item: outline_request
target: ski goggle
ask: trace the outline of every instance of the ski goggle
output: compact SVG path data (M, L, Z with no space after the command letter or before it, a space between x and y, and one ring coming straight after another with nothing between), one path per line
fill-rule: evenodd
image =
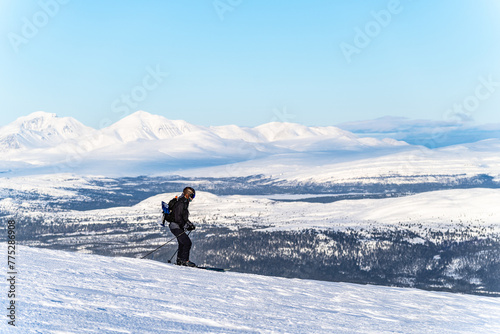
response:
M194 199L195 198L195 194L193 193L192 193L188 196L192 199Z

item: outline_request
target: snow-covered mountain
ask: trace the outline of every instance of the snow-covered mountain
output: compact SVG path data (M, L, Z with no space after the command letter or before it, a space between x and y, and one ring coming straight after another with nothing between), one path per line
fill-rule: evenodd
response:
M0 152L4 152L16 150L23 150L46 148L51 148L63 143L79 138L85 135L91 135L96 131L84 125L71 117L57 117L56 114L41 112L36 112L27 116L18 118L17 120L6 126L0 128Z
M215 136L222 140L237 140L252 143L280 143L280 146L286 146L285 142L300 141L305 139L310 142L312 138L321 141L328 139L336 139L334 146L326 146L322 149L342 150L347 146L357 145L373 147L391 145L404 145L403 142L360 139L353 134L335 127L308 127L301 124L273 122L261 125L254 128L240 127L235 125L207 127L193 125L181 120L170 120L158 115L153 115L143 111L138 111L99 131L88 127L69 117L60 118L53 114L42 112L37 112L25 117L20 118L14 122L2 128L2 137L0 137L0 149L7 149L52 147L72 139L80 138L93 142L96 149L120 143L125 143L141 141L154 141L174 138L184 136L188 142L191 134L203 133ZM197 139L195 134L192 138Z
M156 140L172 138L183 135L188 133L202 131L202 128L190 124L182 120L169 120L164 117L157 115L153 115L143 111L139 111L120 120L108 127L102 130L103 134L108 137L113 137L121 142L127 143L142 140Z
M220 273L171 265L148 260L117 258L24 247L18 247L19 256L16 297L16 327L10 326L5 318L0 324L0 333L177 333L500 333L500 304L497 298L399 288L271 277L228 272ZM7 280L2 278L0 285L1 291L8 291ZM0 250L6 254L6 243L1 243Z
M333 127L307 127L299 124L274 122L251 128L232 125L226 126L208 127L192 125L182 120L169 120L164 117L142 111L138 111L103 129L98 130L87 127L71 118L59 118L52 114L37 112L26 117L22 117L1 129L0 144L0 153L4 154L0 161L0 170L12 169L12 162L25 163L40 167L55 166L59 168L77 165L86 169L85 162L95 167L103 163L115 162L114 170L124 164L116 164L117 161L153 164L160 164L164 166L211 166L255 159L277 154L303 152L348 151L364 151L409 146L405 143L392 140L382 140L371 138L359 138L349 132ZM145 166L137 166L141 171Z
M255 127L255 131L257 132L268 141L278 141L291 140L299 138L307 138L320 136L329 137L346 137L352 140L356 140L358 138L351 133L332 127L307 127L299 124L289 123L272 122Z
M252 128L240 127L233 125L226 126L210 127L210 131L222 138L243 140L250 143L271 143L277 146L300 151L308 151L312 150L327 151L359 149L368 147L395 146L407 145L406 143L392 139L360 138L352 133L332 126L320 127L309 127L299 124L283 122L271 122Z
M139 110L108 127L100 130L87 127L72 118L60 118L52 114L38 112L22 118L0 129L0 173L43 174L59 172L100 175L152 175L176 173L187 176L237 177L259 174L286 181L311 183L323 183L370 182L384 178L392 183L429 181L450 182L458 175L469 177L476 175L487 175L500 180L499 139L489 139L483 142L464 144L437 149L415 146L389 138L359 137L350 132L334 127L308 127L300 124L272 122L252 128L233 125L207 127L193 125L181 120L171 120Z

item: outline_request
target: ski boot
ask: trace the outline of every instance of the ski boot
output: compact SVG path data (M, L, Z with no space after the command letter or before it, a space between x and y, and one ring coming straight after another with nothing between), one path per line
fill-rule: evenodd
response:
M184 266L192 267L196 267L196 264L188 260L186 261L177 259L177 265Z

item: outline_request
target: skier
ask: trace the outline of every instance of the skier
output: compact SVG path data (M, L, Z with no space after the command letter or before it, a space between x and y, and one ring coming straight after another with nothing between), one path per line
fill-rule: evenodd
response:
M184 188L182 196L176 202L173 209L174 217L174 221L169 224L170 231L176 236L178 242L177 265L196 267L196 266L193 262L189 261L189 256L192 243L185 230L190 231L195 229L195 225L188 220L189 214L188 208L189 204L195 197L195 190L191 187Z

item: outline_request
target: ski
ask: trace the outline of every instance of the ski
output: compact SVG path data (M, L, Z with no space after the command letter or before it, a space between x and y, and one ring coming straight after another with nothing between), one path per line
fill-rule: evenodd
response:
M218 268L214 267L198 266L194 268L196 268L201 269L214 271L221 272L225 272L230 270L231 269Z
M169 262L170 264L175 265L180 267L191 268L195 268L200 269L213 271L220 272L226 272L230 270L231 269L213 267L203 266L185 266L174 264L176 263Z

